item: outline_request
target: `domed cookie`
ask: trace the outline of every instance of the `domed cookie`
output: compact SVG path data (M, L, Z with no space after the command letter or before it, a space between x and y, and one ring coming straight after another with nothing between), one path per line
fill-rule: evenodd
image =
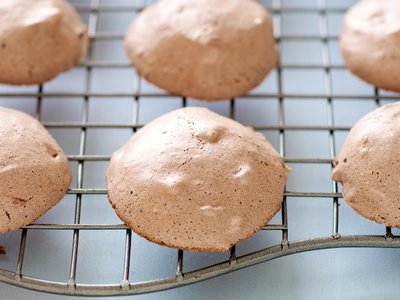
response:
M0 234L28 225L44 214L60 200L67 191L71 180L71 174L67 159L56 142L40 123L36 120L22 112L4 108L0 108Z
M257 86L278 63L278 54L274 38L271 18L262 5L252 0L161 0L145 10L134 20L125 37L125 47L130 58L140 74L149 81L173 94L205 100L219 100L228 99L246 94L249 90Z
M333 180L343 183L343 196L347 203L356 211L363 216L378 223L382 223L387 226L400 227L400 159L399 155L400 143L400 102L384 106L366 115L352 128L346 140L340 153L334 163Z
M349 10L345 17L344 26L341 36L340 44L347 67L356 75L369 83L386 90L396 91L400 92L400 1L396 0L362 0Z
M76 65L86 53L88 41L87 29L72 6L65 0L9 0L0 2L0 83L13 84L39 84L51 80L60 73L69 69Z
M195 251L211 251L220 252L229 250L233 245L252 235L266 224L279 210L281 206L288 170L282 159L263 135L232 120L221 116L206 109L190 107L171 112L151 122L137 133L119 150L112 157L107 173L107 185L109 200L119 217L138 234L153 242L171 247Z

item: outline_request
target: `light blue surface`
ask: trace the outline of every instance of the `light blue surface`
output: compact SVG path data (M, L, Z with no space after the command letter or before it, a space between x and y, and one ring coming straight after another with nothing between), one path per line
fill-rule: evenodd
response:
M178 289L140 296L117 297L113 299L343 299L398 299L400 292L400 249L335 249L300 254L275 260L200 283ZM82 283L118 283L122 277L124 245L124 233L117 231L100 232L81 232L78 257L77 282ZM23 272L27 275L64 282L68 280L72 232L29 231ZM142 98L136 106L131 98L93 98L89 102L89 122L129 123L136 114L138 124L143 124L166 112L181 107L180 98ZM289 237L291 241L331 235L332 229L332 201L328 199L292 198L288 197ZM176 266L176 251L154 245L134 235L133 239L131 273L132 280L147 280L174 274ZM329 141L327 131L287 131L285 143L287 157L295 158L329 158ZM293 170L289 177L287 190L299 192L331 192L330 166L326 164L291 164ZM328 108L326 99L284 99L285 119L286 125L327 125ZM264 125L278 125L278 99L256 100L244 97L236 101L236 119L245 124ZM292 94L325 94L323 69L302 70L284 69L282 75L284 92ZM113 69L94 68L91 92L132 92L135 86L136 73L129 68ZM54 98L44 97L41 114L44 122L80 122L83 98ZM281 58L283 64L319 64L323 62L321 41L284 41L281 46ZM109 155L123 144L131 134L130 129L88 129L86 154ZM82 202L82 223L89 224L101 223L120 224L105 196L85 195ZM374 100L340 100L333 98L334 122L335 126L352 126L361 116L375 108ZM384 234L386 228L368 221L358 215L340 200L340 234ZM319 35L318 13L285 13L282 17L282 34L293 35L306 34ZM344 70L338 69L331 72L333 94L372 95L373 89ZM84 91L85 69L80 67L58 77L44 87L44 92L80 92ZM134 16L132 12L107 12L99 15L98 31L123 33ZM120 41L106 40L94 44L94 61L128 62ZM69 195L37 222L42 223L74 223L74 197ZM39 293L0 284L0 300L17 299L81 299L77 297L64 297ZM240 255L280 242L280 232L269 231L259 233L237 247ZM0 258L0 268L15 270L20 231L0 236L0 243L7 248L7 256ZM85 164L84 188L105 188L104 174L107 162L89 162ZM79 146L79 129L50 129L67 154L77 154ZM185 271L225 260L228 254L185 254L184 263ZM0 97L0 105L16 108L34 115L36 98ZM205 106L223 115L229 115L229 102L206 103L189 99L187 104ZM274 71L263 84L252 92L277 93L277 75ZM328 13L329 34L335 35L340 32L342 13ZM329 40L331 64L342 64L337 40ZM281 0L285 7L316 6L317 0ZM1 91L19 92L37 92L37 87L18 87L0 86ZM351 0L328 0L328 7L343 7L355 2ZM277 150L278 146L278 131L264 131ZM340 149L347 132L336 132L336 148ZM141 92L161 92L155 87L142 81ZM133 2L126 0L101 2L107 4L125 4ZM71 163L75 178L72 187L76 186L77 163ZM88 0L72 1L87 4ZM279 214L272 222L279 223ZM269 7L272 1L264 1ZM87 20L88 14L82 16Z

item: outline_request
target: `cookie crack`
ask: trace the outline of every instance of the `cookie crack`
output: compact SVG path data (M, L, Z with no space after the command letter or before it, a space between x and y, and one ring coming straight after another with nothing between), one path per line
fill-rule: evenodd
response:
M19 202L23 202L24 203L28 202L28 200L22 198L16 197L5 195L0 195L0 197L5 197L10 198L15 201Z
M4 209L4 212L9 220L11 221L11 217L9 212L8 211Z

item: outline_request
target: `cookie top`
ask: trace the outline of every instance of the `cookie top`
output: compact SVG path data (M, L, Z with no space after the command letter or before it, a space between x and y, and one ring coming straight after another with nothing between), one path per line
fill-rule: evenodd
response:
M71 174L67 159L56 142L39 122L26 114L12 109L0 108L0 234L28 225L40 217L58 202L66 193L71 181Z
M346 15L340 43L345 62L350 71L369 83L383 89L400 92L400 1L396 0L361 0L350 9Z
M346 140L340 153L334 163L333 180L343 183L343 195L347 203L361 215L378 223L393 227L400 227L400 189L399 185L400 179L400 161L399 157L400 139L400 103L386 105L366 115L352 128Z
M137 70L149 81L173 94L205 100L223 100L243 95L259 84L272 69L278 64L278 54L274 38L271 18L263 6L252 0L161 0L147 8L134 20L125 37L125 47L129 56Z
M76 65L86 53L88 41L87 29L74 9L66 0L8 0L0 2L0 83L15 84L39 84L50 80L60 73L69 69Z
M206 109L190 107L171 112L151 122L137 133L119 150L112 157L107 173L107 185L110 202L121 219L138 234L156 243L170 247L194 251L227 251L235 244L253 234L266 224L279 210L281 206L288 170L282 159L263 135L232 120L221 116Z

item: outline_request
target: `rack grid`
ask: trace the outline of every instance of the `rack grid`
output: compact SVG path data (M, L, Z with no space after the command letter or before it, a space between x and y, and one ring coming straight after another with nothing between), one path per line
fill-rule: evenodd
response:
M14 271L2 269L0 260L0 281L21 287L58 294L98 296L137 294L157 291L177 287L207 279L236 270L287 255L312 250L342 247L374 247L389 248L400 247L400 238L392 234L392 228L384 228L381 235L342 235L339 226L341 193L337 184L331 181L331 191L285 191L279 222L265 226L262 230L281 232L280 243L242 255L238 254L235 246L224 261L186 272L184 264L185 251L176 250L176 274L166 278L160 278L143 282L131 277L131 269L133 234L124 224L87 224L81 222L82 206L82 198L86 195L106 195L105 188L87 187L84 183L84 174L87 164L91 162L108 162L110 155L87 154L88 130L101 129L131 130L133 134L147 122L140 122L140 111L141 101L158 98L168 101L177 97L159 91L142 91L143 80L139 76L135 76L132 92L118 91L95 91L92 86L93 69L133 70L128 62L103 60L94 57L94 43L101 41L122 41L123 33L102 32L99 28L99 13L108 13L139 12L149 4L144 0L140 1L110 2L98 0L81 1L75 3L79 12L88 16L88 23L91 45L86 60L78 67L86 72L83 92L46 91L46 85L38 86L36 91L12 90L0 90L0 98L36 98L35 114L38 119L42 120L44 98L56 101L60 98L83 99L80 120L72 122L44 121L45 128L51 129L72 129L79 130L79 143L78 152L68 155L69 162L76 165L76 184L68 190L68 194L74 196L74 219L72 223L33 224L22 229L20 238L18 259ZM330 166L337 152L336 136L339 131L345 133L350 130L350 126L339 126L334 123L334 101L363 100L374 101L376 108L384 101L398 100L398 95L383 92L371 87L369 93L336 93L332 85L332 70L345 70L344 64L332 63L330 42L338 40L338 36L330 33L328 15L333 14L343 15L348 7L332 7L327 0L318 0L315 6L284 6L284 0L272 0L272 3L264 3L272 13L277 44L289 41L314 41L320 43L321 49L322 63L280 63L276 70L276 92L254 91L244 98L259 101L277 101L278 109L277 125L246 124L262 132L268 131L277 133L279 150L287 163L294 167L299 164L320 164ZM79 249L82 231L119 231L124 233L124 255L120 283L84 284L77 280ZM54 281L50 278L41 279L26 275L24 271L24 261L29 254L25 251L28 237L31 231L71 231L72 237L69 276L65 282ZM289 220L287 211L289 198L316 198L320 201L328 201L332 203L330 214L331 222L331 234L317 238L310 238L300 241L289 240ZM323 132L328 134L329 150L329 157L291 157L286 155L287 131ZM288 124L285 119L287 106L287 101L298 99L325 101L327 109L326 125ZM91 122L88 114L92 108L91 101L94 97L104 99L111 98L130 99L133 108L131 122ZM288 70L320 70L323 77L323 92L284 91L285 79L284 73ZM303 14L317 14L319 34L286 34L282 32L283 15L288 13ZM230 99L229 103L228 116L235 119L237 114L237 99ZM189 99L181 98L180 106L190 105Z

